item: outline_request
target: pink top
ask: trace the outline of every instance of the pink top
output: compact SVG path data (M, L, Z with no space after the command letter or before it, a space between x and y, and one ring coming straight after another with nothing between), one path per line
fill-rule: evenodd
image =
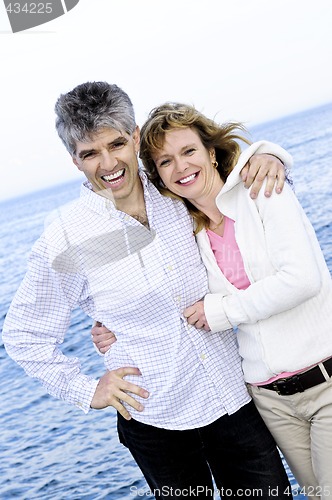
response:
M235 239L234 221L226 216L224 218L224 232L222 237L208 229L207 234L209 238L210 244L216 260L219 267L227 279L238 289L245 289L251 284L246 274L242 257L239 248Z
M250 282L244 268L243 260L238 246L235 237L234 221L226 216L224 218L224 231L223 236L219 236L211 230L206 230L214 256L219 267L227 279L238 289L246 289L250 284ZM254 385L262 385L267 384L281 378L286 378L303 371L305 371L309 368L305 368L294 372L284 372L263 382Z

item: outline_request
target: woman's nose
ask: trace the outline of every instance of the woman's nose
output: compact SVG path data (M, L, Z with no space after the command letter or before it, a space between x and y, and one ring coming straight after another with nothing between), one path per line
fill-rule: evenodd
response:
M181 158L180 158L176 160L176 170L179 172L183 172L188 168L188 164L186 160Z

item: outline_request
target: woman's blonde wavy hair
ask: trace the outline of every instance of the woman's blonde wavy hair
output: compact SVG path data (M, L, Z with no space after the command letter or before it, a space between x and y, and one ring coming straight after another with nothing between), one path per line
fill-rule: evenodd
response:
M163 147L166 132L175 129L193 128L198 134L203 144L207 150L215 149L217 165L217 169L221 178L224 182L234 167L241 152L241 148L237 141L242 141L247 144L251 144L249 140L242 136L238 132L248 133L242 123L231 122L220 125L198 111L192 106L180 103L169 102L153 109L149 115L141 130L140 156L149 179L162 194L182 201L186 205L196 224L195 234L209 225L209 218L187 200L173 193L165 187L157 171L156 166L151 155Z

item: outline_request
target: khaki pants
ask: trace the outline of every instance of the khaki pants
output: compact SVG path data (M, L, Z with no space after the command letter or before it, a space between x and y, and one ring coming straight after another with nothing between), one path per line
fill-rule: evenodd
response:
M249 385L249 390L258 409L299 484L304 495L311 499L326 498L332 499L332 380L325 371L323 366L321 368L327 381L305 391L291 396L283 396L274 391Z

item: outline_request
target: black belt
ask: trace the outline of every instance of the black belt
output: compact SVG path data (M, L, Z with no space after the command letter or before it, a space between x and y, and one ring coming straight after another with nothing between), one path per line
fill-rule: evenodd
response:
M275 381L271 383L264 385L260 385L259 387L275 391L281 395L292 395L299 392L304 392L305 390L320 384L326 381L326 380L318 364L312 368L306 371L287 378L282 378ZM330 377L332 376L332 357L327 360L321 363L322 364Z

